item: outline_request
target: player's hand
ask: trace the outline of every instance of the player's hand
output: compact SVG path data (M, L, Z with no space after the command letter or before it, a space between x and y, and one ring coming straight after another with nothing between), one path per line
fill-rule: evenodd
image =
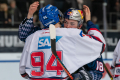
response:
M83 5L83 10L85 18L86 23L88 20L91 20L91 13L89 7L85 5Z
M37 1L33 3L32 3L29 8L29 12L28 13L27 18L30 19L36 11L38 6L39 6L39 2Z

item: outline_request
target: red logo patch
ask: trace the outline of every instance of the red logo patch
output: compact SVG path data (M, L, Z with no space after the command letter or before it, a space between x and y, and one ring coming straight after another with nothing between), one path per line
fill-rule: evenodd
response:
M73 13L72 12L68 12L67 15L71 15L72 17Z

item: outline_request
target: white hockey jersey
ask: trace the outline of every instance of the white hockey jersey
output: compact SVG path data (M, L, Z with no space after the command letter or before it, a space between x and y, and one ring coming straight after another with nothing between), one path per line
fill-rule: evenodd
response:
M113 76L114 76L113 80L120 80L120 40L119 40L117 45L114 51L113 55L113 59L111 67L111 69L110 69Z
M23 74L28 74L29 78L63 78L67 77L67 75L65 71L64 71L60 65L56 60L51 51L51 47L49 30L39 30L34 33L27 38L26 41L21 58L19 67L20 73L21 75L26 76ZM71 74L84 65L94 60L99 57L103 49L102 49L104 44L103 43L93 39L94 38L90 38L90 37L83 34L82 30L72 28L56 28L56 47L57 53L59 57L68 70Z

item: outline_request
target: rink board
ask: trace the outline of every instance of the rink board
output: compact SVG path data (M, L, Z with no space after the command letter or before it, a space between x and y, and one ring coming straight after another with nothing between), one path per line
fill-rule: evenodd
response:
M1 53L0 56L0 76L1 74L0 80L26 80L20 76L19 71L19 65L21 54L22 53ZM112 53L114 52L110 52L107 59L104 59L104 62L109 69L112 62ZM103 75L103 78L100 80L110 80L110 79L107 73L106 74L106 70ZM103 54L103 59L105 56L103 52Z

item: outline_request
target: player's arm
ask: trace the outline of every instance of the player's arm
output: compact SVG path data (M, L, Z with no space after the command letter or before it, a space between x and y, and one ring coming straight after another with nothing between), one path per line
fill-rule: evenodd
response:
M32 35L30 36L29 36L26 40L23 50L20 61L19 66L19 70L20 74L22 77L27 79L29 77L27 73L26 72L25 67L26 69L26 65L28 58L29 53L28 52L32 38L33 35Z
M40 30L40 27L34 27L33 20L33 15L37 9L37 8L39 4L39 2L34 2L34 3L30 5L29 11L27 16L22 22L19 26L18 36L21 41L25 41L25 40L30 34L35 32L36 30Z
M19 66L19 70L20 74L22 77L27 79L29 77L27 73L26 74L25 69L27 58L27 51L26 51L24 46L24 50L21 57Z
M91 62L98 58L100 56L103 49L103 43L97 41L92 38L91 38L88 36L82 33L84 32L81 31L76 29L76 30L71 29L73 30L71 31L70 32L71 37L69 38L73 39L75 47L75 50L74 51L76 52L72 52L75 54L69 54L71 53L67 54L66 52L66 55L70 55L68 56L72 58L70 59L74 59L74 65L78 65L76 66L79 67L79 68L86 64ZM67 66L66 64L65 66ZM79 63L81 64L78 64Z
M104 38L100 31L98 29L95 25L95 23L94 25L92 21L91 20L91 15L89 7L85 5L83 5L83 9L85 18L86 23L87 21L88 32L87 30L88 36L94 37L92 38L94 39L103 43L104 43L104 49L106 44L106 43Z
M97 37L101 39L103 43L104 42L105 44L105 41L100 31L101 30L97 30L99 29L94 25L96 24L93 24L92 20L91 22L91 13L89 7L85 5L83 5L83 10L85 18L86 23L87 21L88 32L87 30L88 35L96 36Z
M93 21L88 21L87 23L88 29L88 33L87 31L88 35L89 36L98 41L104 43L104 48L105 50L106 43L104 38L102 34L92 22Z
M25 44L22 55L20 60L19 69L20 74L22 77L27 79L28 77L28 75L25 70L27 58L27 53L28 55L27 46L28 48L27 44L28 45L26 42Z
M116 66L116 62L117 58L119 58L120 50L120 39L115 49L113 54L113 58L110 71L111 71L112 75L114 74L115 66ZM119 59L118 59L118 60L119 60Z

